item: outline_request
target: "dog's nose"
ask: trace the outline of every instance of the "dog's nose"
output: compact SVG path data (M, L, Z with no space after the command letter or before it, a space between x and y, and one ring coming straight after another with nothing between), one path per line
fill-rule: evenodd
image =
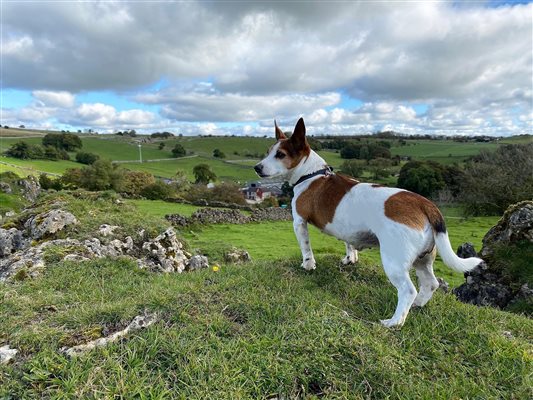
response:
M258 173L262 173L261 172L263 168L263 165L262 164L258 164L254 166L254 170Z

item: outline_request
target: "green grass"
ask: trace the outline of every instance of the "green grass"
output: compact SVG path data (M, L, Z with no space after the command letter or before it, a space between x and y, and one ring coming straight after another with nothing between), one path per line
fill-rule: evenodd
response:
M447 164L464 161L468 157L478 154L480 150L494 150L499 146L495 143L465 143L455 142L451 140L408 140L406 146L392 147L391 150L392 155L409 156L419 160L432 160Z
M60 160L55 161L47 160L23 160L15 158L3 156L0 156L0 161L18 166L23 171L25 175L37 175L43 172L55 174L62 174L67 168L80 168L84 165L72 161ZM4 167L8 168L10 167L0 163L0 171L4 171Z
M200 207L192 205L166 202L161 200L127 200L126 203L134 204L141 214L148 215L161 218L168 214L174 214L176 213L189 217Z
M312 229L311 233L319 268L311 273L303 270L290 223L263 223L242 225L211 226L184 232L190 241L188 250L201 249L222 266L217 273L210 269L185 274L155 274L138 268L134 261L103 259L80 263L58 262L65 250L53 249L46 254L50 263L40 277L0 285L0 344L21 350L14 363L0 366L0 398L172 398L191 399L348 398L439 399L462 398L531 398L533 320L519 315L459 303L453 295L438 291L424 309L412 310L402 330L383 328L377 321L391 316L396 304L396 291L388 281L372 252L363 252L359 265L339 268L343 244ZM112 193L73 192L48 195L39 200L38 210L59 206L73 212L81 222L67 234L73 237L86 237L103 223L120 225L119 235L135 234L141 227L155 234L169 226L161 217L169 211L192 212L191 206L135 200L117 204ZM73 359L66 358L59 349L89 341L124 327L137 315L146 310L159 313L160 321L122 340ZM463 236L474 232L476 244L490 219L448 220L449 230ZM256 261L243 266L222 264L220 255L228 245L247 248Z

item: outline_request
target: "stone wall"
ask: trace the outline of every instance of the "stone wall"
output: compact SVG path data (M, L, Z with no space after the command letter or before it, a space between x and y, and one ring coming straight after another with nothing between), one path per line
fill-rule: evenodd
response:
M164 217L175 226L186 226L198 224L243 224L252 222L271 221L288 221L292 220L292 215L289 209L277 207L270 207L272 208L253 209L250 216L243 214L240 210L234 209L203 208L196 211L190 217L186 217L179 214L173 214L167 215Z

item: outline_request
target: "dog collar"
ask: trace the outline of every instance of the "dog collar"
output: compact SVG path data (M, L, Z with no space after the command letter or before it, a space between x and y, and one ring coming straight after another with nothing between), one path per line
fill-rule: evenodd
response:
M294 187L303 182L313 177L320 175L328 176L333 174L333 168L329 166L326 166L326 168L316 171L310 174L305 175L299 178L298 181L292 186Z

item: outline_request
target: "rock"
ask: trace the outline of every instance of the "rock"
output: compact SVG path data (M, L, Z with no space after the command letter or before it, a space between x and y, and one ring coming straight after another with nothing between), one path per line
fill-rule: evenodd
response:
M250 217L250 220L255 222L266 221L288 221L292 220L291 208L272 207L266 208L254 209Z
M461 244L457 250L457 255L462 258L477 257L477 254L472 243L469 242Z
M177 239L176 234L173 228L169 228L163 233L152 240L143 243L142 250L148 253L145 259L140 261L139 265L144 268L147 268L154 271L169 272L177 272L181 273L185 270L187 259L182 249L182 244Z
M193 222L186 217L179 214L167 214L169 215L165 215L165 219L169 221L172 225L176 226L180 226L183 227L191 224Z
M194 212L190 218L196 223L203 224L217 224L222 223L243 224L249 222L249 218L243 214L238 210L234 209L228 210L222 209L208 208L204 208Z
M147 328L158 320L158 315L155 313L146 313L143 315L136 316L131 323L122 330L103 338L99 338L88 343L67 348L67 347L61 349L61 351L70 357L75 357L99 347L103 347L110 343L114 342L132 332Z
M22 194L24 198L31 202L35 202L39 195L41 191L41 187L38 181L38 179L32 176L28 176L27 178L19 181L18 182L22 189Z
M102 224L99 228L99 230L98 232L104 236L109 236L113 234L114 230L115 230L119 228L119 226L110 225L106 224Z
M0 348L0 364L6 364L12 360L18 352L18 350L16 349L11 349L9 345L5 345L1 347Z
M527 305L524 312L533 314L533 290L529 289L530 283L522 270L517 271L514 262L531 265L533 252L533 201L525 201L510 207L496 225L490 229L483 239L483 246L479 254L486 261L469 272L465 273L466 282L452 291L459 300L468 303L483 306L492 306L504 309L520 301Z
M204 256L200 255L194 255L188 260L187 265L187 269L193 271L191 270L196 270L200 269L209 268L208 258Z
M251 261L251 257L247 251L234 248L233 249L225 254L225 261L231 263L242 263Z
M26 247L29 245L29 240L23 237L23 232L15 228L7 230L0 228L0 257L4 257L9 255Z
M7 212L6 211L5 217L10 218L8 217L12 217L16 215L16 212L11 210Z
M74 215L69 212L61 210L52 210L47 212L39 214L28 219L24 225L32 239L36 239L36 240L50 236L70 225L79 223Z
M0 192L7 193L5 194L10 194L12 193L12 189L10 185L6 182L0 182Z
M448 293L449 291L449 284L443 279L439 277L437 277L437 282L438 280L439 285L438 289L442 290L444 293Z

